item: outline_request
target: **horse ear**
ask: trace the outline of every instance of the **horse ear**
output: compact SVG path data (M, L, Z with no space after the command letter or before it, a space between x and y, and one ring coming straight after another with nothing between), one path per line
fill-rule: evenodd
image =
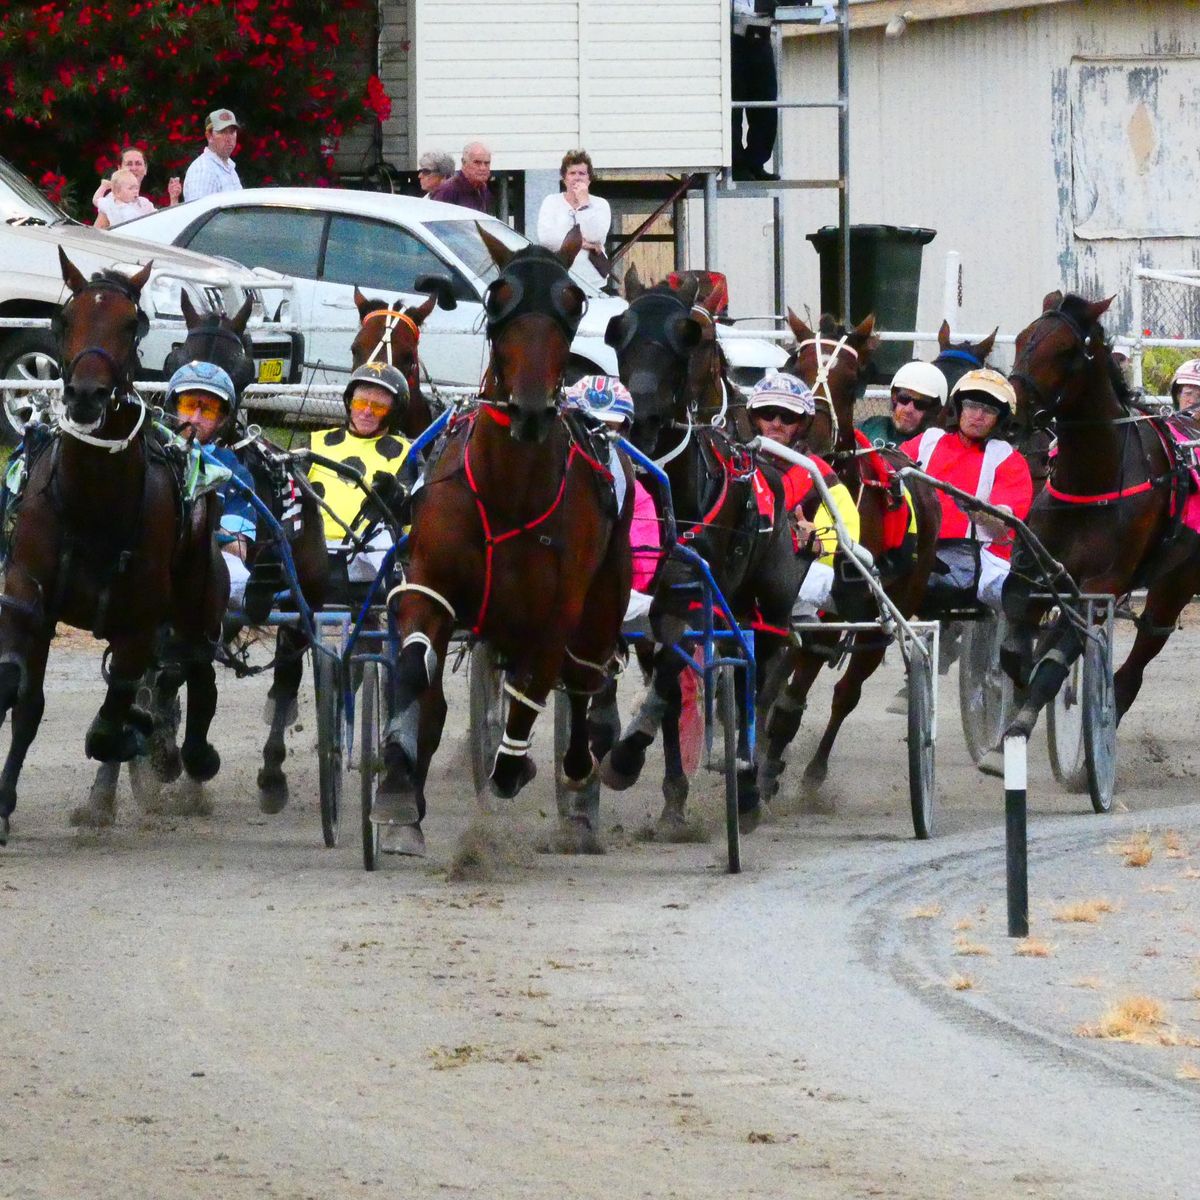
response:
M950 345L951 329L948 320L944 319L939 328L937 338L940 349L944 351L948 349Z
M139 293L148 281L150 277L153 265L153 260L151 260L144 265L142 269L130 277L130 283L136 292Z
M643 293L646 289L637 271L636 265L631 265L624 278L624 290L626 300L631 302Z
M1063 294L1061 290L1056 290L1047 293L1043 300L1043 312L1058 308L1063 299Z
M612 317L608 323L604 337L605 344L615 349L619 346L623 338L623 328L626 314L622 313Z
M73 294L77 294L86 287L86 280L82 274L69 259L60 245L58 251L63 279Z
M998 326L993 329L992 333L976 345L975 349L977 357L981 360L986 360L992 352L998 332Z
M368 315L368 311L374 306L376 302L366 297L356 285L353 294L353 300L360 317L360 321L364 319Z
M418 326L429 316L437 302L438 298L436 294L429 296L423 303L404 310L406 315Z
M676 292L677 296L689 309L697 303L697 299L700 293L700 279L693 275L689 275L681 281L680 285Z
M480 222L476 222L476 227L488 250L493 261L498 268L503 269L513 257L514 252L484 227Z
M847 340L852 345L858 347L870 341L875 327L875 316L872 312L861 323L849 332Z
M787 310L787 322L793 334L798 342L812 339L813 335L813 331L801 320L793 310L789 307Z
M582 247L583 239L582 233L578 225L574 225L568 233L557 252L557 256L563 266L569 269L573 264Z
M181 309L187 327L190 332L201 320L200 314L196 310L192 302L186 289L181 289L180 297Z
M1101 316L1107 311L1117 296L1115 294L1106 299L1090 303L1087 307L1089 315L1092 321L1098 321Z
M244 332L250 316L253 310L253 297L247 296L241 307L231 320L231 326L234 332L240 335Z

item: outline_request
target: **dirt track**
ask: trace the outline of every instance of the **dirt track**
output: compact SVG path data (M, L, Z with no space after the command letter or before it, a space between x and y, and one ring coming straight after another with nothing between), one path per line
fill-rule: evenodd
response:
M1123 815L1085 816L1086 799L1054 793L1040 746L1031 747L1033 932L1049 943L1048 958L1015 957L1003 934L1002 788L969 767L954 716L954 675L944 682L939 754L940 834L929 844L912 841L904 774L903 718L883 714L898 668L886 667L844 734L827 791L835 814L784 813L745 842L746 874L724 876L720 835L705 845L647 846L634 833L658 804L652 770L634 792L605 798L611 852L602 859L564 859L531 851L553 806L546 768L515 806L519 835L499 837L486 857L498 875L487 882L447 882L473 808L464 745L465 693L455 680L450 728L435 770L427 863L390 862L373 877L362 872L352 825L335 851L320 848L311 700L292 739L293 805L277 818L258 814L253 786L264 685L224 680L217 735L226 766L209 790L211 816L142 816L124 791L118 827L101 835L70 830L66 813L87 791L81 735L100 698L95 653L79 639L51 659L49 715L26 771L11 844L0 855L6 1115L0 1155L0 1197L605 1197L680 1196L1165 1198L1196 1196L1200 1083L1176 1077L1200 1061L1200 972L1200 815L1192 805L1200 759L1194 740L1195 629L1171 645L1121 732ZM1112 1002L1133 993L1163 1000L1177 1045L1127 1045L1076 1036ZM1053 921L1064 903L1104 896L1114 907L1094 925ZM1144 868L1127 868L1114 848L1143 832L1154 853ZM700 808L716 828L717 779L702 779ZM952 974L971 976L971 990L951 990ZM992 953L958 954L966 941Z

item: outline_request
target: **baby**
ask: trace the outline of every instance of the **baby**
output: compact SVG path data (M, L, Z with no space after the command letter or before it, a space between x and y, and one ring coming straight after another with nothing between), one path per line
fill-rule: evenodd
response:
M140 197L139 192L140 187L138 179L131 169L121 168L114 172L110 180L103 180L93 198L94 205L106 218L111 228L154 211L154 205L147 199Z

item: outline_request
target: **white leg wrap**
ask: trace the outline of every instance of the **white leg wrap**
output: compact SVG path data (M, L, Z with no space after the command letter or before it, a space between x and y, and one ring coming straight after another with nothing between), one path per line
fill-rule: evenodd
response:
M528 753L532 743L532 739L512 739L507 733L502 736L497 753L497 757L501 754L520 757L524 757Z
M443 595L431 588L417 583L405 582L394 586L387 595L386 602L390 604L392 598L407 591L414 591L426 595L442 606L449 614L452 620L458 620L453 606Z
M437 655L433 648L429 637L421 631L417 631L410 634L404 639L401 650L407 649L410 644L416 644L425 646L424 657L424 668L426 672L427 684L432 685L436 672L438 661Z
M546 704L540 704L518 690L510 683L506 681L503 686L503 691L513 699L539 714L543 713L546 709Z

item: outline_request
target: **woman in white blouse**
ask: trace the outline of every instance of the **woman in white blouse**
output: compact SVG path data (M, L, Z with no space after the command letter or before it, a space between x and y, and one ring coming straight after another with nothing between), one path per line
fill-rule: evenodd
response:
M605 255L605 244L611 225L611 210L607 201L590 193L592 178L592 161L584 149L575 149L564 155L560 169L563 192L546 197L542 204L537 221L537 241L553 251L558 249L573 226L579 226L583 239L583 245L572 267L573 274L586 281L602 287L607 277L607 259Z

